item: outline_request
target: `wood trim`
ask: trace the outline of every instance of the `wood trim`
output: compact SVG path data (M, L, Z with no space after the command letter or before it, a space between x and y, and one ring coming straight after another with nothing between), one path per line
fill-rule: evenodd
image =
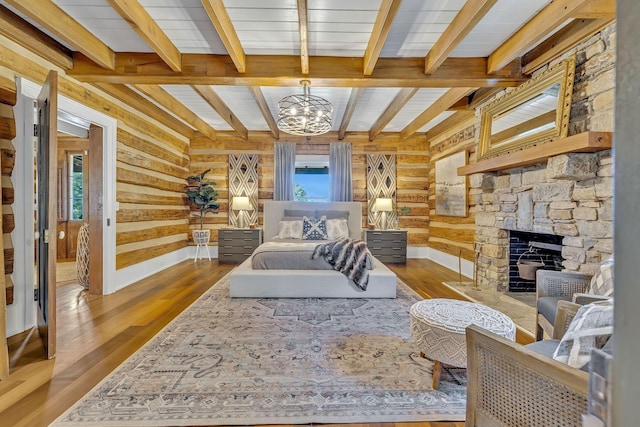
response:
M89 293L92 295L102 295L104 290L103 279L103 225L104 221L103 196L103 158L104 148L102 127L91 124L89 131L89 192L88 199L89 249Z
M352 116L354 111L363 92L363 88L352 88L346 108L342 118L342 121L338 133L338 139L343 140L346 134L347 129Z
M231 58L238 72L243 74L246 70L246 57L240 41L225 7L222 0L202 0L202 4L206 11L220 38Z
M231 57L224 55L200 54L182 54L183 71L179 73L169 70L163 60L155 53L117 53L115 70L111 71L97 66L77 51L74 55L74 68L68 71L67 75L84 82L103 82L123 84L171 84L269 86L286 86L297 87L302 79L311 79L315 87L514 87L527 80L521 73L520 61L516 60L494 74L487 74L487 58L447 58L434 74L424 75L424 58L379 58L374 73L370 76L363 76L363 57L313 57L313 68L307 76L300 72L300 57L292 55L251 55L246 57L246 72L240 74L231 65Z
M309 60L308 37L308 17L307 0L298 0L297 3L299 26L300 51L301 73L305 75L309 74Z
M181 71L181 55L179 51L164 32L137 0L108 0L109 3L133 29L165 62L173 71Z
M217 94L213 88L207 85L193 85L192 87L221 117L224 120L244 139L248 139L248 130L240 121L231 110L224 102L221 97Z
M467 0L453 20L447 27L425 57L425 74L433 74L449 55L466 36L470 32L495 4L497 0Z
M106 83L96 83L92 85L117 99L129 105L134 106L141 113L156 120L162 124L189 138L193 137L194 132L192 128L184 123L173 115L158 107L147 99L134 91L123 85L118 85Z
M555 0L550 3L524 25L489 56L488 61L487 73L490 74L503 67L516 58L522 55L536 44L548 34L554 30L564 22L574 16L575 12L589 2L589 0Z
M549 142L512 153L481 161L473 164L458 168L458 175L468 175L476 173L502 170L530 165L544 162L550 157L573 152L595 152L605 150L612 148L613 136L613 132L597 132L590 131Z
M383 0L377 15L364 56L363 76L368 76L372 75L375 66L379 58L380 53L388 36L396 14L401 4L401 0Z
M17 43L53 64L63 69L68 70L73 67L72 52L67 48L55 40L39 30L4 6L0 5L0 34Z
M149 85L141 84L139 85L133 85L134 88L155 101L161 106L173 112L178 117L188 123L204 135L212 139L216 139L216 130L178 100L159 86L155 85Z
M605 19L612 20L616 19L616 4L615 0L591 0L575 13L574 18L583 19L583 18L590 19Z
M401 88L393 100L373 125L369 131L369 140L373 141L378 134L381 133L384 128L398 113L404 106L415 94L418 90L418 88Z
M14 7L41 25L65 43L81 52L101 67L111 70L115 70L115 53L104 43L92 33L81 25L61 8L50 0L7 0L7 3Z
M559 57L571 48L599 31L614 21L610 19L577 19L564 27L523 56L523 73L529 75L539 68Z
M440 114L448 109L451 105L455 104L458 100L477 89L475 88L454 88L449 90L437 100L422 113L406 126L400 133L400 137L404 139L409 137Z
M271 133L276 140L279 139L279 130L276 122L274 118L271 113L271 111L262 91L260 87L249 86L248 88L250 92L255 100L266 122L269 127Z

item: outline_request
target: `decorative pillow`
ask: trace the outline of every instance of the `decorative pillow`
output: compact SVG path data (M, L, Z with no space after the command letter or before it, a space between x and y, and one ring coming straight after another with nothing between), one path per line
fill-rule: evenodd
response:
M613 296L613 285L614 263L613 257L602 263L592 278L589 286L588 293L598 295L609 296Z
M613 333L613 300L605 300L596 302L580 307L574 318L570 324L553 355L554 359L580 369L589 362L591 351L593 348L602 349Z
M328 239L326 219L325 215L320 218L311 217L303 216L303 229L302 240L326 240Z
M344 217L339 219L327 219L327 232L329 240L335 240L344 239L349 237L349 232L348 221Z
M302 239L303 229L303 220L296 221L279 221L279 228L277 238L284 239Z

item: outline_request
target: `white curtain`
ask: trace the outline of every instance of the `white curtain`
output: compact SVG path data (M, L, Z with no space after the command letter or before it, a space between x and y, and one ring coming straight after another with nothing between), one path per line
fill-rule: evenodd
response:
M294 179L295 171L296 143L275 142L274 147L274 189L273 200L278 200L285 201L294 199Z
M329 165L330 181L330 199L333 201L353 201L352 177L351 162L351 143L330 143Z

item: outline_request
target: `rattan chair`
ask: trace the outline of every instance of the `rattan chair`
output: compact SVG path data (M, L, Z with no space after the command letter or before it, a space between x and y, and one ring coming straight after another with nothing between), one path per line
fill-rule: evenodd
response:
M552 335L558 339L537 342L528 347L518 344L475 326L471 326L466 330L467 342L467 403L466 426L471 427L491 426L495 427L554 426L582 426L581 417L587 410L588 373L557 361L532 349L541 344L549 343L556 346L579 306L568 302L561 302L555 322L558 326Z
M548 336L552 336L558 301L572 301L581 304L585 304L597 299L602 299L603 297L586 294L592 276L573 272L563 272L548 270L538 270L536 276L536 340L542 340L545 332Z

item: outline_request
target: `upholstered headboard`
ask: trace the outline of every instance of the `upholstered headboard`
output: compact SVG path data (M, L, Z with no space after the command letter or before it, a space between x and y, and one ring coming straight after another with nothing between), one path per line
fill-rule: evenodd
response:
M309 211L309 216L313 216L315 211L320 210L340 210L349 212L349 216L348 221L351 238L358 239L362 238L362 204L359 202L325 202L327 203L311 202L277 201L268 200L264 202L264 219L263 240L266 241L271 239L278 234L279 222L284 216L285 209L291 209Z

